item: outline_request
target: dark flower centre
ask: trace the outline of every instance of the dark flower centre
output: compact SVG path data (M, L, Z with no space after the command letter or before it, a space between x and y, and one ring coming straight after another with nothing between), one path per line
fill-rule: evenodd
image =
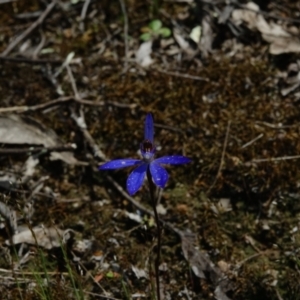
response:
M141 149L142 147L142 151L147 152L151 152L153 150L153 146L151 142L151 141L146 139L146 140L143 141L142 145Z

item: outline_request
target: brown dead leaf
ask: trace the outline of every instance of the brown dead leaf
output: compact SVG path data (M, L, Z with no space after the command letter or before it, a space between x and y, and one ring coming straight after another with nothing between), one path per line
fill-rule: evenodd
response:
M95 283L96 282L100 282L103 278L104 277L103 273L99 273L101 274L96 274L94 278Z
M63 144L54 131L46 127L40 123L33 119L28 117L15 115L7 115L3 116L0 116L0 143L7 144L32 145L42 145L45 147L55 147L63 145ZM50 158L53 160L62 160L69 164L82 164L69 152L58 152L52 151Z
M176 207L176 211L181 214L187 214L189 211L189 207L185 204L177 204Z
M236 25L240 25L243 21L247 25L250 30L258 30L262 34L262 38L267 42L270 43L269 52L274 55L278 55L284 53L300 52L300 48L299 29L293 28L293 33L288 31L288 29L284 29L283 26L277 24L273 22L267 22L263 16L259 12L259 6L253 2L248 2L245 9L235 9L232 13L232 20Z
M195 246L196 241L195 234L187 232L178 231L181 238L182 246L182 250L185 258L189 263L195 275L200 278L210 280L215 287L214 293L217 300L231 300L227 297L226 292L235 289L233 284L226 275L222 272L220 268L214 265L214 264L210 259L208 254L202 251L199 251Z
M12 236L11 240L5 240L6 245L17 244L25 243L42 247L48 250L54 248L61 247L64 241L70 238L70 230L66 230L64 231L57 228L52 227L48 228L42 227L37 227L30 229L26 229Z

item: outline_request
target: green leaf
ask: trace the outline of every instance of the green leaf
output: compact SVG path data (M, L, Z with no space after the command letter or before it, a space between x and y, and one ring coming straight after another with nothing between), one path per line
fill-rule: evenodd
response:
M113 278L114 277L114 273L111 271L110 271L106 273L106 277L109 278Z
M152 38L152 34L148 32L146 33L142 33L144 34L140 35L140 39L145 42L150 40Z
M159 34L163 37L166 38L171 36L171 30L168 28L164 27L159 30Z
M159 31L159 28L160 30L162 26L162 22L159 20L154 20L149 23L149 28L150 28L155 32Z

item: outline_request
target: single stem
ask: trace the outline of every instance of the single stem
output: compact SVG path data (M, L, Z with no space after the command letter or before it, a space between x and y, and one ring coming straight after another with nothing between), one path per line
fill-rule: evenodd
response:
M152 177L150 173L150 171L148 168L147 173L147 177L149 184L150 195L156 224L157 228L157 254L155 262L155 268L156 288L157 300L161 299L160 294L160 290L159 271L160 260L161 244L161 231L160 222L156 207L156 202L154 194L155 192L155 186L152 180Z
M160 1L158 0L153 0L152 3L152 8L151 6L153 18L157 18L159 13L160 3Z

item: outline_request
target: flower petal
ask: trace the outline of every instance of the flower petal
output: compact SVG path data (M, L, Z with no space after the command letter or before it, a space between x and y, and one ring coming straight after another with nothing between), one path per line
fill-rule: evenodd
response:
M181 164L189 163L192 160L184 156L174 155L172 156L164 156L154 160L155 163L168 164L174 165Z
M106 163L105 163L99 167L99 170L106 170L122 168L131 166L136 165L139 163L141 163L141 160L131 159L116 159L118 160L113 160Z
M146 140L150 140L153 145L154 134L154 131L153 118L151 113L148 113L145 120L144 133L144 139Z
M164 188L168 179L168 174L166 170L158 164L154 162L153 162L151 163L150 164L150 172L152 176L154 183L158 186L162 188Z
M148 164L144 163L135 169L133 171L129 176L127 180L127 190L130 195L132 195L136 193L139 189L143 183L145 177L146 171L148 167Z

